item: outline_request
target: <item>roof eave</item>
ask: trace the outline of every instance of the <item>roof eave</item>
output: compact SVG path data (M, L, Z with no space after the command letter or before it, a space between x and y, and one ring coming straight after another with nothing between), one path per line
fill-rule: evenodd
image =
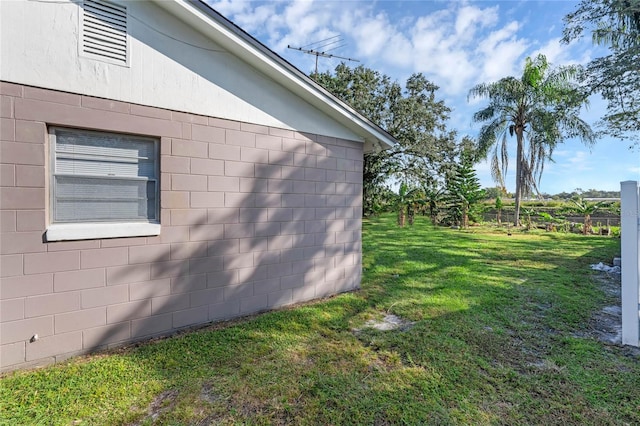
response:
M275 81L282 85L363 138L365 145L365 151L374 151L388 149L397 142L391 135L333 95L302 72L216 11L201 0L156 0L157 4L211 38L222 47L232 52L245 62L268 75Z

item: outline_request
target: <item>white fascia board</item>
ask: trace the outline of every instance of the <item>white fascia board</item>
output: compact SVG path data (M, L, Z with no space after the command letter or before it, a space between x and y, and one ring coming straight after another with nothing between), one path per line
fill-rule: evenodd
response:
M258 42L251 36L227 22L222 22L211 13L212 9L207 5L198 0L154 0L157 4L177 17L187 23L248 64L264 73L287 89L296 94L343 125L361 136L379 149L388 149L396 143L394 138L346 104L335 97L292 65Z

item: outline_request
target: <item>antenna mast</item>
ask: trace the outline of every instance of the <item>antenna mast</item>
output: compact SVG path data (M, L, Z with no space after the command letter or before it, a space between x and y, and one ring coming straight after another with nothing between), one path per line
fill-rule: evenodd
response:
M316 42L300 47L295 47L288 45L287 48L300 51L307 54L313 55L316 57L315 62L315 75L318 71L318 57L337 58L355 62L360 62L359 60L327 53L328 51L343 47L346 45L340 35L337 35L332 37ZM337 43L339 45L329 49L319 50Z

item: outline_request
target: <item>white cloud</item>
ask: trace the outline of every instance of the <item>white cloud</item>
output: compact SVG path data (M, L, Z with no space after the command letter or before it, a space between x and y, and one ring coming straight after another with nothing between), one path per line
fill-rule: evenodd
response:
M233 15L236 20L240 14L244 14L251 10L251 6L250 2L246 1L226 0L220 0L216 1L207 1L212 7L220 13L228 17Z
M566 170L575 172L578 171L588 171L594 169L592 162L593 158L589 152L585 151L577 151L570 157L565 160L566 164L563 165Z
M551 39L541 47L535 51L529 56L534 57L541 54L546 56L548 62L555 66L568 64L569 59L568 56L570 55L569 50L566 45L561 45L559 36Z
M316 3L312 1L304 1L298 0L293 2L287 3L283 10L275 12L273 16L265 18L271 28L269 32L270 47L277 51L282 52L290 45L298 47L334 36L338 33L330 28L331 15L326 13L321 7L316 7ZM271 5L275 3L267 3Z
M519 28L515 21L509 23L505 26L496 28L498 24L498 6L483 8L465 5L460 7L455 4L449 8L418 18L412 32L415 55L415 71L427 74L449 94L464 94L473 85L479 82L496 80L505 76L514 69L514 65L526 47L526 43L515 36ZM487 34L485 30L493 30Z
M516 37L520 26L515 20L503 27L491 32L485 39L481 40L481 46L479 50L481 54L480 60L483 65L483 72L479 80L487 82L496 81L507 76L519 74L520 62L529 45L524 39Z
M604 184L603 180L599 173L595 173L594 157L587 151L566 149L554 151L554 162L546 162L543 176L541 182L544 191L552 194L564 191L570 191L576 188L603 188ZM576 146L574 143L569 143L570 148Z
M327 25L327 20L322 12L313 7L314 2L310 1L303 1L297 0L286 6L284 13L284 20L286 25L293 37L303 37L307 34L313 34L322 26Z
M306 0L259 1L227 0L207 0L214 8L304 71L313 70L315 57L286 49L288 45L299 47L338 35L344 39L345 47L330 51L336 55L357 58L363 66L378 70L403 83L411 73L420 72L441 88L437 97L445 98L447 105L454 108L450 125L462 134L469 133L476 135L480 127L471 125L471 116L485 101L477 100L467 103L466 96L469 89L477 83L495 81L503 77L521 75L524 57L544 53L552 65L583 64L602 53L602 48L593 47L588 39L578 40L568 45L561 44L558 32L562 16L543 10L553 3L525 2L409 2L399 3L385 2ZM558 162L546 164L541 190L553 193L580 187L612 186L608 180L619 181L621 172L640 175L638 157L628 166L629 154L621 155L613 145L595 155L604 142L598 143L591 155L583 145L567 141L554 155ZM590 110L582 114L586 121L592 123L598 119L606 106L602 100L594 97ZM619 156L624 162L607 172L606 183L602 165L604 159L612 155ZM492 186L487 163L479 164L478 173L484 185ZM320 70L333 69L341 60L324 58L319 61ZM513 184L512 170L505 179L508 186Z
M276 13L275 5L269 4L253 8L250 2L243 1L223 0L215 2L208 2L213 8L225 16L232 19L235 24L239 26L244 30L250 33L258 33L264 26L265 22L268 22L269 18Z
M384 70L390 68L406 75L412 72L422 72L439 86L445 95L463 95L476 83L495 81L507 75L519 75L525 56L544 53L552 64L586 63L592 54L583 44L576 55L576 44L562 45L559 36L540 41L526 38L527 30L524 25L534 25L531 16L516 20L514 16L505 21L512 10L501 11L500 6L466 2L430 3L416 2L415 6L410 3L405 11L400 13L375 2L353 1L291 0L268 2L256 2L237 0L209 0L211 5L251 34L257 36L278 53L285 54L288 45L299 47L336 35L342 36L347 46L331 52L337 55L357 58L366 66ZM310 58L302 58L300 62L309 62ZM327 66L334 62L324 61Z
M262 3L241 2L226 0L220 0L211 3L214 8L227 15L236 23L251 34L258 35L275 51L283 53L288 45L301 46L336 35L341 35L353 53L348 55L338 50L336 55L356 57L366 66L371 65L403 69L406 73L421 72L441 87L444 94L462 94L477 82L501 78L514 69L527 44L517 37L518 25L514 20L505 26L499 26L499 6L484 7L462 3L448 4L445 8L414 16L409 13L392 21L388 13L375 9L375 3L315 1L302 0Z
M474 6L464 5L466 6L461 7L455 21L455 32L462 40L472 40L479 28L482 28L495 25L498 21L498 7L482 9Z
M591 49L584 49L579 57L575 55L575 45L569 45L562 43L560 37L556 37L550 39L539 48L530 54L529 56L533 57L542 54L546 56L548 62L553 66L576 65L584 65L590 61L592 53Z
M366 18L352 28L345 28L346 31L350 31L358 46L358 53L366 57L370 57L378 54L382 52L388 51L390 45L388 41L393 40L397 42L404 42L403 50L407 52L410 48L405 37L395 28L390 24L386 15L381 14L375 16Z

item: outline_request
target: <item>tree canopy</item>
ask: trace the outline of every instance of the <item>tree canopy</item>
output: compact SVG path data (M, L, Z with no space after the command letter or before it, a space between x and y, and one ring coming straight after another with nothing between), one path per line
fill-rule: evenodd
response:
M413 186L434 186L444 181L445 174L454 167L456 144L456 133L447 129L446 124L451 110L445 105L444 101L435 97L438 87L420 74L412 74L403 86L377 71L361 66L352 69L343 63L336 67L334 73L326 72L310 76L332 93L388 132L398 140L398 144L386 151L365 154L364 170L363 205L364 213L369 214L373 212L390 179Z
M586 66L586 82L589 93L599 93L608 103L606 114L602 118L602 126L605 132L615 137L629 140L636 144L640 143L640 76L639 68L640 60L640 0L582 0L575 11L566 16L563 41L567 43L582 36L586 32L591 32L593 44L609 47L610 54L593 60Z
M568 137L577 137L588 144L593 144L595 138L590 126L579 117L579 110L586 101L574 79L580 70L573 66L551 69L544 55L538 55L535 59L527 58L521 78L505 77L496 82L478 84L470 90L468 98L484 98L489 100L489 105L474 114L474 121L484 123L481 129L478 142L481 155L491 157L491 169L494 180L504 188L504 177L508 168L508 140L515 136L516 142L516 186L515 197L516 209L514 221L518 226L521 197L537 192L537 185L543 172L545 160L551 159L555 147Z

